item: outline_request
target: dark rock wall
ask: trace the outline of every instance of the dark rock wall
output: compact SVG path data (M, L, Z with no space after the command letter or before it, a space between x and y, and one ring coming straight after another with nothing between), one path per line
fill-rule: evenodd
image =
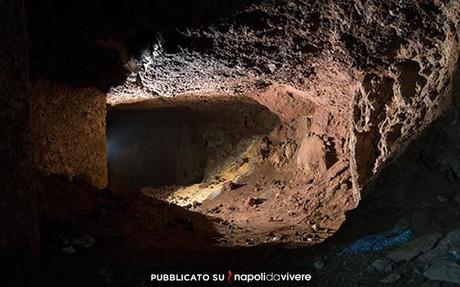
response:
M2 126L0 133L1 142L0 149L0 264L10 264L12 259L20 259L24 257L32 257L38 253L39 241L35 195L32 188L32 171L27 155L27 143L26 136L28 120L28 106L27 87L29 66L28 49L29 42L26 27L26 17L23 1L15 0L6 0L1 2L0 7L0 115Z

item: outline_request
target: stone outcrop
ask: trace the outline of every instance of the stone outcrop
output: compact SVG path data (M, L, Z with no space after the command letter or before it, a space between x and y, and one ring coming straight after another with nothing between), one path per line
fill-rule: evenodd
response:
M106 98L104 93L94 88L76 88L43 80L31 82L30 88L31 106L30 127L31 133L31 145L30 154L34 167L46 175L55 174L65 174L71 177L82 175L86 176L93 185L103 189L107 184L106 128Z

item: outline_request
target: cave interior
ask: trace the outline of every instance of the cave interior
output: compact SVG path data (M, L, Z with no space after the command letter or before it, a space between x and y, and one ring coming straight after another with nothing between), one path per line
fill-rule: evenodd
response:
M458 286L460 277L460 122L457 115L460 98L459 48L460 2L456 0L391 1L333 0L154 0L83 0L66 3L61 1L7 0L1 3L0 84L3 129L0 228L0 264L7 286L151 286L150 273L213 272L288 272L311 273L313 286Z

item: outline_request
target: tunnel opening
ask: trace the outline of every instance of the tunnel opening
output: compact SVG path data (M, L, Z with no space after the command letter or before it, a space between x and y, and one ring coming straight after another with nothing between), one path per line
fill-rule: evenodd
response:
M244 165L253 164L256 159L241 155L256 142L267 136L279 121L277 116L255 101L248 98L233 96L180 96L173 98L161 98L129 104L115 106L109 109L107 115L107 138L109 180L111 187L123 189L158 188L168 186L186 186L208 181L219 181L230 180L218 175L224 165L232 161L238 161L238 168L248 168Z
M158 200L204 216L211 221L219 234L218 244L234 246L244 246L275 242L290 242L310 245L318 243L333 234L344 220L344 212L355 204L348 164L348 156L345 138L347 122L333 114L310 95L287 85L274 84L252 93L234 94L210 93L206 92L139 100L129 103L109 103L107 114L107 148L109 188L115 192L141 194L147 198Z

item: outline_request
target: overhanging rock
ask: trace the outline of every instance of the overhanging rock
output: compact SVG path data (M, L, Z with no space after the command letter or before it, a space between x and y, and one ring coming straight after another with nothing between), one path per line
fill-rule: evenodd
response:
M459 1L344 1L299 1L286 3L282 1L264 1L249 6L205 27L172 30L156 34L151 45L145 49L140 57L128 59L126 66L131 72L125 84L112 88L109 94L109 102L115 104L158 96L173 96L184 93L216 92L248 95L263 102L263 95L282 86L319 107L309 117L314 122L306 134L318 136L324 143L333 143L338 161L344 162L352 178L354 205L358 202L363 185L375 176L387 162L402 152L407 144L446 109L451 101L451 83L459 52ZM290 92L278 93L279 99L293 96ZM280 109L275 103L265 103L272 110Z

